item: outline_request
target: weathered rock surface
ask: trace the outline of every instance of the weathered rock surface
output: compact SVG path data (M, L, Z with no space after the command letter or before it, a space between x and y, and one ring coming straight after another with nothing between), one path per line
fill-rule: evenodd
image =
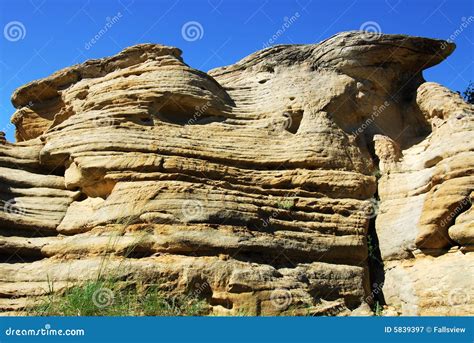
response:
M124 279L135 276L164 283L171 294L178 292L197 293L209 303L211 314L266 314L368 315L375 299L374 274L385 275L383 287L386 303L399 314L473 314L473 299L464 299L465 306L430 302L434 295L447 300L454 285L468 293L472 266L473 214L468 200L473 197L474 152L472 107L440 85L424 82L421 71L440 62L454 50L454 44L423 38L348 31L315 45L276 46L255 53L234 64L204 73L185 65L177 48L148 44L131 47L114 56L73 66L19 88L11 99L17 110L13 116L18 144L0 141L0 197L5 210L0 215L0 311L12 314L23 310L35 296L44 296L50 291L49 282L54 281L57 291L81 281L96 278L99 271L113 273ZM378 239L386 272L369 270L368 236ZM400 289L400 274L410 285Z
M402 315L470 315L474 313L473 285L474 259L471 248L474 241L474 220L472 206L474 184L474 108L463 101L460 96L435 83L425 82L417 90L416 101L420 109L432 126L432 133L420 142L400 152L401 157L382 172L378 187L381 203L376 221L376 226L380 248L386 271L385 275L384 294L388 303L393 303ZM385 158L379 152L380 159Z

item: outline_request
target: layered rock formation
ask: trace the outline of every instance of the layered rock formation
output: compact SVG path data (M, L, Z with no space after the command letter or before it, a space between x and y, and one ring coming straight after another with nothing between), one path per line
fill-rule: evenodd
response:
M421 71L440 62L454 50L454 45L442 41L397 35L377 35L348 31L315 45L278 46L259 51L232 65L203 73L184 64L179 49L148 43L128 48L114 57L88 61L21 87L12 96L17 144L0 141L1 198L4 209L0 214L0 310L7 314L19 313L52 290L58 291L103 273L125 280L138 277L150 283L161 283L171 293L195 293L207 301L210 313L227 315L256 314L368 315L375 301L388 303L387 314L473 314L473 300L451 295L454 286L469 295L473 215L468 199L473 196L473 108L440 85L424 82ZM379 258L385 270L376 269L370 260ZM379 240L381 257L374 243ZM433 303L434 293L441 301Z
M474 220L472 206L474 194L474 111L471 105L464 103L460 96L435 83L426 82L417 89L416 102L432 127L432 133L422 141L402 151L398 160L383 170L378 189L381 201L380 211L376 223L382 258L386 269L385 295L388 303L396 304L403 315L472 315L474 311L473 287L474 263L472 252L474 240Z

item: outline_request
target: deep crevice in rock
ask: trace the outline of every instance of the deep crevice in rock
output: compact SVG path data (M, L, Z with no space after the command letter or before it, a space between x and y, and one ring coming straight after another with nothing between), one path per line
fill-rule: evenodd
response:
M379 246L379 242L376 230L375 223L375 218L371 219L369 224L368 239L368 244L369 256L368 260L369 276L371 293L369 297L369 303L371 303L375 306L377 303L382 306L386 304L383 292L383 286L385 279L384 262L383 264L381 253Z
M387 304L383 293L383 287L385 279L385 269L379 245L379 241L376 228L376 220L378 215L379 207L374 208L374 216L369 221L369 225L367 235L368 263L370 289L371 293L367 296L367 301L372 308L376 315L379 307ZM376 189L373 197L378 204L380 204L378 189L381 176L380 167L380 160L375 151L375 146L373 141L370 141L367 147L372 159L375 170L373 174L376 178Z

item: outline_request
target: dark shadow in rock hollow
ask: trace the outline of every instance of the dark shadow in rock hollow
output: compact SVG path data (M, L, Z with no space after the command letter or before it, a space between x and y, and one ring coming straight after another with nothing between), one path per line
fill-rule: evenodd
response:
M376 218L372 218L369 223L368 240L369 257L368 260L369 274L371 294L370 296L373 304L379 303L382 306L386 304L383 292L383 287L385 279L384 265L379 247L379 242L375 226L375 222Z

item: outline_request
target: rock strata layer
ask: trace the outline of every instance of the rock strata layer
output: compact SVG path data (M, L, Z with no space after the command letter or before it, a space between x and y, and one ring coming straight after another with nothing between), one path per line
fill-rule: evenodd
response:
M97 276L99 272L114 274L120 279L139 278L164 285L170 294L197 294L208 303L209 313L223 315L371 315L375 301L386 305L386 314L473 314L474 298L458 296L472 293L473 210L474 129L473 108L441 85L423 81L422 70L441 62L455 49L453 44L438 40L398 35L376 35L363 32L345 32L313 45L276 46L255 53L234 64L204 73L185 64L179 49L155 44L143 44L127 48L115 56L75 65L19 88L12 97L17 144L8 143L0 134L0 198L4 211L0 211L0 312L17 315L50 292L53 281L56 292Z

